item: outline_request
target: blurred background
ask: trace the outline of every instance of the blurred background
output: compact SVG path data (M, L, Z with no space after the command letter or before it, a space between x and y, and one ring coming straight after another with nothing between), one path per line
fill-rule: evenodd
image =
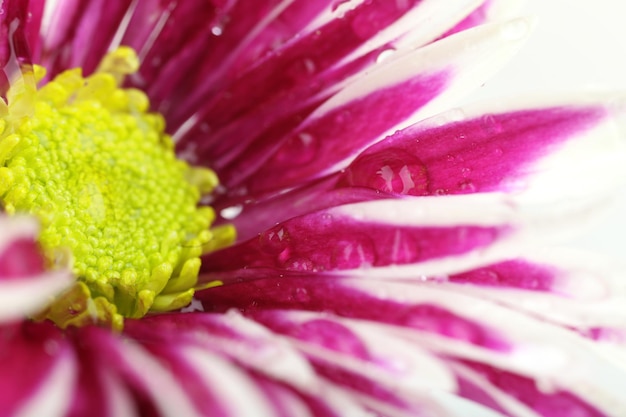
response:
M499 97L515 96L522 94L558 94L565 92L596 90L605 90L623 91L626 98L626 26L624 22L626 14L626 0L595 0L591 2L580 0L527 0L521 14L537 16L537 25L529 41L516 57L499 73L470 97L469 101ZM616 191L616 202L588 233L570 243L577 247L596 250L626 260L626 187ZM626 130L623 137L626 143Z

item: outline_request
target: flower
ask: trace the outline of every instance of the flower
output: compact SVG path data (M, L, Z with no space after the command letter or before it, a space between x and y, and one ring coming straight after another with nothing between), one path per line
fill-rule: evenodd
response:
M617 96L589 95L531 103L495 103L444 112L449 103L486 80L521 44L532 24L524 18L492 24L509 5L506 1L433 0L411 1L252 1L224 2L148 0L27 2L6 0L2 5L3 64L6 76L0 149L0 199L7 214L0 218L0 405L5 415L413 416L466 415L470 412L517 416L624 415L623 286L605 262L543 247L585 221L623 177L620 120L624 108ZM175 162L158 113L162 114L178 155L190 163ZM223 249L230 224L237 230L237 242ZM211 168L221 183L194 208L201 193L214 188ZM146 218L136 235L123 234ZM116 223L119 216L136 222Z

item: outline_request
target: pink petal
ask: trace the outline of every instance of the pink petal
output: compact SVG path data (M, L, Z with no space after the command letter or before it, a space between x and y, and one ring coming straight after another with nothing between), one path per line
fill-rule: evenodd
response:
M473 380L481 380L482 384L477 386L470 381L461 378L460 395L474 398L477 402L482 403L494 409L506 412L490 395L476 395L482 386L493 386L502 393L509 395L516 400L522 403L539 415L547 417L568 417L574 415L579 415L587 417L603 417L610 415L586 403L576 396L566 391L541 389L536 380L518 375L481 364L469 362L463 365L475 373Z
M412 226L390 225L380 222L358 221L356 216L344 215L329 210L292 219L262 233L259 237L206 256L204 263L212 272L256 268L273 268L298 271L326 271L387 266L394 264L408 264L427 261L446 256L458 255L489 246L497 240L505 237L512 231L506 225L488 226L461 225L457 226Z
M201 415L192 402L189 396L161 363L138 344L128 340L123 340L109 331L97 328L81 328L75 342L91 350L92 358L97 359L100 367L106 366L111 368L119 380L124 382L124 387L126 391L132 394L132 398L139 410L139 414L171 415L179 414L192 417ZM167 391L167 395L162 394Z
M49 303L50 299L73 283L73 278L68 270L46 271L44 258L35 239L39 228L33 218L9 218L2 216L0 220L0 229L2 233L0 240L0 321L20 319L26 315L32 314L43 308Z
M318 108L297 127L293 126L291 134L278 136L280 142L263 140L258 146L253 145L226 169L216 166L224 184L230 187L241 185L230 192L236 196L242 192L253 197L283 188L288 188L345 166L363 148L382 139L388 132L411 123L429 114L441 104L443 99L460 94L500 65L525 35L526 21L517 21L508 25L485 28L447 39L415 52L409 51L350 84ZM464 77L465 72L456 72L460 66L469 67L480 64L480 76ZM402 90L403 99L409 98L406 106L390 106ZM476 43L476 49L461 49L466 42ZM202 162L204 149L197 148L196 153ZM341 126L350 125L350 135L346 135ZM440 98L444 86L448 91Z
M429 195L460 194L495 191L519 192L530 188L530 184L541 182L542 176L562 173L563 166L552 168L542 166L542 160L551 155L557 156L570 144L584 143L592 133L617 152L621 152L617 131L599 133L619 120L614 110L603 102L586 101L579 104L551 104L545 107L529 108L528 104L512 105L497 112L481 107L449 112L402 130L365 150L345 169L291 191L259 200L251 199L247 196L219 199L214 206L221 211L233 207L237 212L233 219L225 210L225 216L240 230L240 238L247 238L268 226L292 216L337 205L400 195L425 196ZM585 145L589 163L598 157L606 167L610 163L597 139ZM567 180L561 174L561 182Z
M32 415L63 416L69 407L77 365L75 356L59 330L48 324L25 323L12 326L2 326L0 330L1 336L0 355L0 408L5 415Z

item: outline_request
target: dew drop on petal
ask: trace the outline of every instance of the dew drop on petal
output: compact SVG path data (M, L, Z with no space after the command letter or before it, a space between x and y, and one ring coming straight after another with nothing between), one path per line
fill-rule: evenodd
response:
M305 288L300 288L300 287L295 289L294 294L294 300L300 302L306 302L310 301L310 296L307 289Z
M494 116L490 114L483 116L481 120L482 127L484 132L488 135L496 135L502 132L503 128L500 122L496 120Z
M374 265L376 261L376 254L374 248L374 244L368 236L362 235L352 239L335 243L331 257L330 267L333 269L337 268L342 269L347 269L365 267Z
M380 63L385 61L391 58L391 56L395 54L395 49L391 48L392 49L386 49L380 52L376 59L376 63Z
M472 181L467 180L459 183L459 188L462 193L472 193L476 191L477 189L475 185Z
M236 206L232 206L222 209L220 212L221 217L225 219L231 220L234 219L239 216L243 209L243 205L234 205Z
M345 170L341 183L350 186L358 186L370 188L389 193L420 196L429 194L429 181L427 168L419 158L401 149L391 148L379 154L363 155L355 161Z

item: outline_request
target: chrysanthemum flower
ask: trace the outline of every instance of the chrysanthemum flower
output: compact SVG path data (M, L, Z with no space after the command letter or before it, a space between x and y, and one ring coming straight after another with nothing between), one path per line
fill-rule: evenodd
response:
M5 0L0 7L3 78L0 129L0 351L0 414L20 416L469 416L625 416L623 331L626 326L625 290L604 262L542 247L585 222L623 176L622 101L617 97L584 95L562 99L493 103L444 112L455 100L481 84L515 52L531 29L528 19L504 20L512 2L491 0L219 1L191 0L98 0L82 1Z

